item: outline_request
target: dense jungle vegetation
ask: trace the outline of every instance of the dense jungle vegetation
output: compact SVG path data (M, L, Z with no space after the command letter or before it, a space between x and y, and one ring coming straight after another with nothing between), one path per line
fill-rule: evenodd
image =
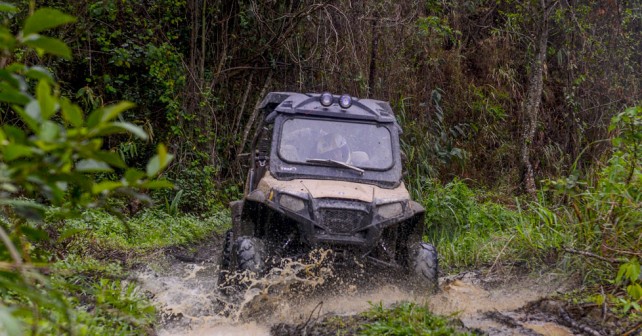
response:
M427 240L437 243L444 272L517 263L530 269L557 267L581 279L585 287L572 298L606 305L610 313L638 323L642 314L640 263L642 247L642 5L639 0L508 0L338 1L85 0L17 0L0 6L0 334L152 334L155 310L126 278L128 268L140 257L164 247L190 243L230 226L226 204L242 195L245 168L238 155L247 150L256 122L256 107L267 91L330 92L390 101L402 127L407 186L426 209Z

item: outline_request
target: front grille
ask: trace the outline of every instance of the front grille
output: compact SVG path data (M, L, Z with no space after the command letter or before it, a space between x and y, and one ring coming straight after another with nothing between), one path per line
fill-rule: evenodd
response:
M326 226L331 233L340 234L348 234L362 227L366 213L362 211L356 210L326 208L324 209L320 209L320 213L323 224Z

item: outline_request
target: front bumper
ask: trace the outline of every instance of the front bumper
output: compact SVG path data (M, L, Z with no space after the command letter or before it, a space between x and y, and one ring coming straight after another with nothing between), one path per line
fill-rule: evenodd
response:
M296 212L285 209L275 202L268 202L268 206L283 216L292 220L298 227L302 241L312 246L325 245L340 245L346 247L350 246L360 248L369 249L376 246L385 228L401 223L414 216L416 212L406 201L400 214L391 218L383 218L377 214L377 204L352 200L336 199L308 199L305 209Z

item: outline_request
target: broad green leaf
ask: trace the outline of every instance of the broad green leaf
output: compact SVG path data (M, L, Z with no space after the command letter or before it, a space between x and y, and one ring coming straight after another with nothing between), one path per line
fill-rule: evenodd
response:
M4 125L3 128L6 136L13 141L19 143L24 143L26 140L26 136L25 132L21 129L17 127L9 125Z
M28 226L24 225L26 226L21 226L20 230L25 236L29 238L33 241L40 241L44 240L48 238L48 236L47 232L41 229L36 228Z
M143 140L147 140L147 135L142 129L137 126L130 123L124 122L114 122L98 128L94 133L91 133L92 136L100 136L100 137L113 134L126 133L133 133L138 137Z
M31 16L27 18L23 29L23 33L25 36L31 34L36 33L68 23L74 22L77 20L72 16L68 15L56 9L48 8L40 8L34 12Z
M163 144L159 144L157 151L158 153L161 164L162 166L167 160L167 152L166 148Z
M16 90L4 90L0 91L0 101L3 102L13 104L23 105L27 104L30 100L30 97Z
M0 12L3 12L16 13L19 11L17 7L12 4L5 2L0 2Z
M120 168L126 168L126 165L122 158L117 153L104 151L98 151L93 153L92 157L104 162L112 166Z
M167 151L164 145L160 144L158 147L158 154L153 157L148 163L146 169L147 175L150 177L156 176L160 171L166 167L173 158L173 155L167 153Z
M16 89L20 89L21 87L19 80L16 77L16 75L9 71L5 69L0 69L0 81L4 81L8 83L2 83L5 84L9 84L12 88Z
M11 143L5 147L3 152L5 161L11 161L21 157L29 157L33 155L33 150L31 147L13 143Z
M146 167L146 172L149 177L153 177L154 176L159 172L160 172L161 168L160 160L158 155L155 155L148 163Z
M123 112L135 106L136 105L130 102L124 101L116 104L111 105L99 108L93 111L89 116L87 126L91 128L95 128L101 123L107 122L119 116Z
M43 120L49 120L55 112L57 103L55 97L51 93L51 88L48 83L48 82L44 80L40 80L36 88L36 95L40 108L40 114Z
M85 160L81 160L76 163L76 170L79 172L110 172L113 170L110 166L103 162L91 159L87 159Z
M16 39L14 35L12 34L10 30L5 27L0 27L0 50L4 50L10 52L12 52L16 44Z
M104 111L102 115L101 121L106 122L112 120L117 117L125 111L134 107L135 105L133 102L123 101L116 104L110 105L103 108Z
M26 76L33 79L40 80L46 80L49 84L54 84L54 80L53 76L49 70L44 67L36 65L31 67L25 72L25 76Z
M55 55L60 56L68 60L72 58L71 50L64 42L58 39L54 38L44 37L36 34L28 37L24 42L25 45L35 48L39 50L39 54L47 53Z
M640 274L640 265L637 259L634 258L623 264L619 268L618 272L616 276L616 282L618 283L622 281L623 279L627 279L632 282L637 280Z
M634 259L630 261L631 265L630 273L629 276L629 280L633 282L639 279L641 271L641 266L638 260Z
M31 98L28 93L20 91L12 86L8 82L0 83L0 101L13 104L24 105L30 102Z
M139 180L145 177L145 173L139 170L132 168L129 169L128 168L124 175L125 180L130 184L134 184L135 183Z
M123 183L118 181L105 181L94 185L92 188L92 193L94 194L98 194L104 191L108 191L121 187L123 187Z
M15 209L30 209L40 213L44 213L48 208L43 205L30 200L8 199L0 199L0 205L5 205L11 207Z
M8 183L0 183L0 190L2 190L6 191L10 193L14 193L18 191L18 189L15 185Z
M19 336L23 334L23 329L20 320L12 315L10 308L0 304L0 325L2 326L2 330L9 336ZM0 3L0 7L2 6Z
M36 101L32 101L31 103L27 104L26 108L31 110L24 109L16 104L12 106L13 110L16 111L21 118L33 132L38 132L39 128L39 124L38 120L34 118L31 114L37 113L39 118L39 107Z
M115 122L111 124L114 127L120 128L136 136L140 139L143 140L147 140L148 136L146 132L140 127L128 122Z
M96 109L90 113L87 119L87 126L91 129L95 128L101 122L103 113L104 113L104 109L103 108L100 108Z
M59 133L59 126L55 123L51 121L46 121L41 125L39 133L39 139L45 142L54 142L57 137Z
M40 105L38 101L36 100L31 100L25 107L25 112L34 120L38 122L42 121L42 117L40 109Z
M93 179L87 176L81 172L71 172L71 173L60 176L60 181L65 181L71 184L80 188L82 192L90 192L94 184Z
M70 124L75 127L81 127L84 121L83 118L83 112L79 106L71 102L65 98L60 99L61 106L63 119Z
M636 283L635 284L629 285L627 288L627 292L633 300L637 301L641 299L642 297L642 286L639 285L641 284Z

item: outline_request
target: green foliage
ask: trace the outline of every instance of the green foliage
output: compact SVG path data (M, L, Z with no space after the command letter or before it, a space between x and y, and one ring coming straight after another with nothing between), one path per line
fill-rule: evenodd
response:
M449 164L452 160L464 161L467 155L462 149L455 146L455 140L466 136L466 129L468 125L460 123L447 128L444 117L444 111L441 105L443 91L436 89L431 93L431 99L435 109L435 119L433 126L434 137L432 142L434 147L434 152L437 158L445 164Z
M407 118L405 105L407 100L402 99L398 101L397 112L398 121L404 131L401 140L401 147L406 156L404 164L409 171L409 176L410 183L422 184L426 178L438 176L438 168L450 168L452 163L463 164L468 155L465 150L457 146L457 141L468 136L469 126L462 122L448 127L445 117L445 113L441 105L443 92L439 89L434 89L431 95L431 101L435 112L428 117L432 122L431 127L427 128L421 123L416 120Z
M491 201L480 202L473 191L463 182L457 179L443 186L433 181L425 185L418 193L422 195L422 204L426 210L427 240L437 244L440 252L441 264L446 268L458 268L483 265L492 262L508 241L512 240L511 234L521 221L521 214L506 207Z
M639 261L635 258L630 258L621 264L613 283L620 292L616 295L610 294L606 295L602 294L597 294L592 297L592 301L599 305L611 304L617 307L617 312L625 316L636 318L641 316L642 312L642 279Z
M230 223L229 213L222 210L211 212L210 216L202 219L190 214L176 214L172 215L158 209L146 209L129 219L125 226L117 217L101 211L86 211L80 218L67 220L64 230L73 230L78 233L84 234L77 236L78 241L74 244L80 246L92 244L97 244L107 249L135 251L141 252L168 246L184 244L202 239L213 232L223 233Z
M372 304L370 309L362 314L370 321L361 327L359 335L425 335L470 335L470 333L462 332L458 331L447 318L432 314L428 308L414 303L404 302L389 309L384 308L382 304Z
M570 205L573 210L569 220L586 232L586 248L609 247L614 250L639 251L641 247L638 236L642 221L642 170L642 120L642 108L636 107L627 109L613 118L609 129L617 134L612 139L614 150L606 166L595 175L596 179L592 181L581 181L576 175L547 182L551 189L569 198Z
M101 275L87 261L70 258L70 263L56 263L51 266L61 273L52 278L52 282L57 290L66 294L64 299L67 305L75 308L70 315L70 334L81 335L148 335L152 330L155 319L155 309L141 292L135 283L109 278L114 276L114 272ZM38 334L59 334L59 326L55 323L61 319L60 311L42 311L51 315L52 322L39 323ZM78 276L79 272L85 272L86 276ZM113 270L114 266L107 266L107 270ZM105 265L96 269L104 271ZM75 264L73 268L67 268L71 263ZM95 264L100 263L94 260L90 263ZM77 267L78 263L84 267Z
M179 190L179 191L174 197L170 205L166 200L166 212L170 215L175 215L178 213L181 200L183 192L183 190Z
M177 209L184 211L198 213L207 213L222 203L227 204L221 187L215 183L216 174L212 166L203 165L199 165L200 160L194 160L183 170L174 175L173 182L178 191L164 190L160 190L154 193L154 197L164 201L168 206L168 210L171 211L169 206L175 200L180 201L177 205ZM181 191L181 195L177 200L177 194Z
M625 287L628 297L623 298L619 298L621 303L623 303L622 310L625 313L631 312L633 314L638 314L642 313L642 309L640 305L642 304L642 280L640 268L640 264L637 258L633 258L620 266L619 270L615 279L616 283Z
M40 247L56 244L48 241L48 233L41 228L45 210L52 206L57 207L57 216L63 218L75 216L80 209L108 207L108 200L116 195L129 195L145 201L148 197L139 191L172 186L168 182L153 180L173 158L162 145L151 159L146 172L128 168L119 155L104 148L105 138L117 134L131 134L141 139L147 139L147 134L140 127L122 120L122 114L133 107L133 103L123 102L97 108L86 115L79 106L60 94L60 88L49 71L37 65L30 66L20 63L8 64L9 59L19 53L29 53L32 49L41 57L48 54L71 58L70 50L62 40L41 35L45 31L76 20L55 9L41 8L27 18L20 32L14 37L3 24L0 30L2 37L0 64L0 106L7 114L13 112L16 118L2 125L0 132L0 239L3 243L0 247L0 300L0 314L5 331L15 335L30 329L34 333L74 333L75 318L70 307L75 299L67 297L68 291L40 273L39 268L44 267L49 256L47 250ZM102 294L105 298L101 304L109 304L121 311L128 318L136 318L139 310L149 318L147 309L133 305L134 285L120 288L118 283ZM124 171L123 177L114 181L99 179L97 173L110 173ZM127 311L115 306L114 301L124 300L129 305ZM32 328L23 330L23 323L29 324ZM15 11L10 5L3 8Z
M461 32L453 29L443 17L433 16L428 16L426 17L421 17L417 19L417 25L420 31L424 34L428 36L435 34L442 38L455 38L461 36Z
M407 179L410 184L421 184L427 179L437 174L436 164L432 160L434 156L429 142L426 136L426 131L421 123L410 116L406 108L407 99L400 99L397 103L395 110L397 111L397 120L404 131L400 141L401 149L405 156L404 163L404 168L408 170L410 177Z

